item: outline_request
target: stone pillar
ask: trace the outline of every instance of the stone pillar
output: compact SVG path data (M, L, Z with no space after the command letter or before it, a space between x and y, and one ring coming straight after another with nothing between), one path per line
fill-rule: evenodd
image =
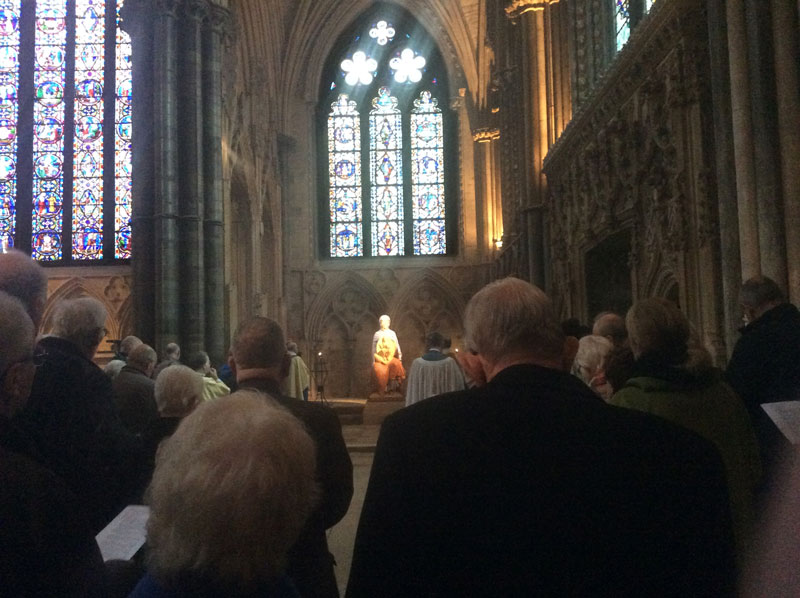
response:
M496 141L501 137L498 129L483 128L476 130L473 134L473 139L476 144L475 154L477 186L482 195L483 215L483 230L487 232L482 248L485 252L488 248L489 255L502 246L503 232L503 209L500 191L500 174L498 168Z
M725 0L707 0L710 71L713 113L717 203L718 203L719 233L725 344L729 356L738 337L736 330L741 324L741 311L738 300L742 271L740 253L738 215L736 195L736 178L731 109L731 93L725 19Z
M786 260L788 272L788 292L791 303L800 304L800 162L800 83L797 64L799 48L798 21L799 9L783 0L771 0L777 98L778 128L781 154L783 207L783 219L785 227L786 251Z
M559 0L512 0L505 10L508 17L520 21L523 29L523 91L525 98L525 114L526 178L528 185L525 209L527 216L527 250L529 254L529 275L531 282L544 287L544 222L543 213L547 192L546 180L542 171L543 162L549 148L562 131L568 119L561 109L556 109L565 101L562 96L570 96L571 92L564 93L564 88L570 84L564 74L563 61L567 59L569 52L563 50L561 17L566 16L566 11L560 11L555 7Z
M223 194L221 123L222 110L221 101L221 50L223 37L230 33L231 15L227 9L212 5L206 22L203 49L203 126L204 133L203 152L204 224L203 228L205 279L205 349L215 364L225 360L227 350L225 333Z
M748 69L747 34L744 0L727 0L726 5L727 22L734 151L736 170L736 186L742 278L746 279L760 273L761 268L759 242L759 230L753 158L754 149L750 85Z
M156 227L155 214L156 190L158 183L154 170L155 141L157 130L153 119L155 75L152 68L155 38L152 34L159 19L156 15L156 8L152 0L128 0L122 11L121 27L129 34L132 41L132 83L135 90L132 100L132 168L137 173L132 182L132 271L134 283L131 290L136 332L144 341L155 345L155 313L156 298L155 265L156 261L155 242Z
M774 55L772 47L770 16L770 3L762 0L745 0L746 10L748 58L753 126L753 159L755 175L755 186L758 220L758 233L761 273L775 280L784 289L787 281L786 248L782 210L780 172L779 134L776 114L777 110L774 85ZM799 125L795 121L793 129Z
M205 348L205 304L203 226L202 222L204 214L203 145L204 139L202 35L202 22L207 13L208 6L206 0L187 0L183 6L180 48L179 124L180 128L179 177L179 199L178 204L181 260L179 270L181 292L179 313L181 336L183 348L188 354Z

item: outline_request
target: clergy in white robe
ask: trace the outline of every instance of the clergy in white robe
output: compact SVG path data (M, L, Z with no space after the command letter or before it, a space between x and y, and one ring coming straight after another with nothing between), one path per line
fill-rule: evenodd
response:
M464 375L460 367L456 361L442 352L442 347L445 343L444 339L439 332L431 332L426 338L427 351L423 356L414 360L409 373L406 394L406 407L427 398L450 391L461 390L466 387Z

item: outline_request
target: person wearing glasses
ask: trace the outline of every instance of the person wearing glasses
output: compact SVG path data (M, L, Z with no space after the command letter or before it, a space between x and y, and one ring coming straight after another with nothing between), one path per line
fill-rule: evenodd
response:
M146 454L143 441L123 427L113 401L112 382L92 360L106 333L105 324L107 313L101 302L94 298L85 297L61 301L56 307L52 322L52 333L40 339L35 349L42 359L28 404L18 418L34 440L46 466L59 475L85 504L95 532L99 531L125 506L138 497L144 484Z
M0 522L0 576L3 596L104 596L106 576L100 553L77 498L57 476L27 453L35 453L24 431L18 428L13 418L26 405L36 371L37 359L33 354L34 326L21 302L0 290L0 386Z

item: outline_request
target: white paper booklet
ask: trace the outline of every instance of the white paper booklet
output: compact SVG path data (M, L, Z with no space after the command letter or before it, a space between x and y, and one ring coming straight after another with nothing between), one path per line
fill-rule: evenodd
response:
M785 401L762 404L764 410L782 433L793 445L800 444L800 401Z
M117 559L128 560L132 558L145 542L146 536L146 524L149 517L149 507L140 505L129 505L124 509L102 530L97 534L96 539L104 561Z

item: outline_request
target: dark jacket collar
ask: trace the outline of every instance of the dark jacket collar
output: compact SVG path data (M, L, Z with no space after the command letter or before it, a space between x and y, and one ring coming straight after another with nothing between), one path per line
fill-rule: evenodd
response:
M533 364L520 364L507 367L501 371L487 384L487 388L494 390L514 390L525 395L530 394L523 389L530 390L534 388L543 389L551 389L557 394L565 396L572 396L578 398L585 398L595 402L604 400L597 395L584 383L575 376L562 371Z
M55 354L59 354L70 357L79 358L90 363L95 363L86 357L77 345L65 339L53 336L49 336L41 338L36 346L36 353L44 355Z
M238 383L238 390L251 389L266 393L276 398L281 396L280 384L276 380L268 378L251 378Z
M800 321L800 312L797 307L790 303L782 303L767 311L758 318L749 324L739 328L739 332L743 334L747 334L759 329L782 321L793 320Z

